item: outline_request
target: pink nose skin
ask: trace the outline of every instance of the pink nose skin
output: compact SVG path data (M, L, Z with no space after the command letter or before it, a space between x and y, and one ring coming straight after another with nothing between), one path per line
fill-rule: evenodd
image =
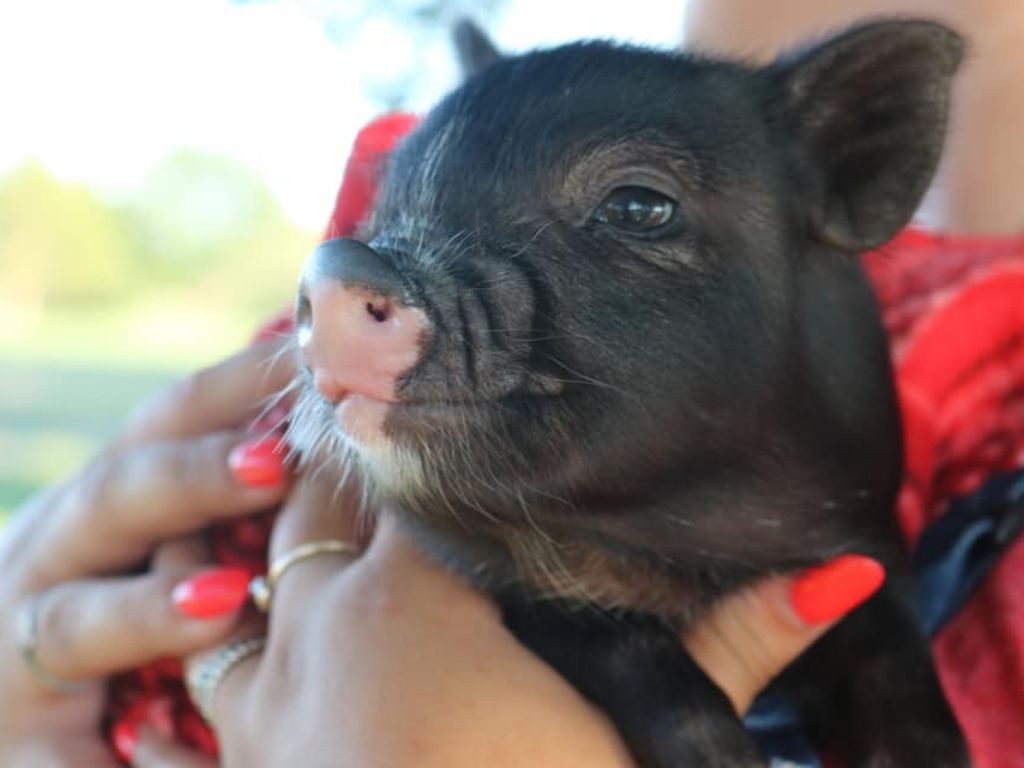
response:
M356 286L348 286L336 280L320 279L307 284L305 295L309 303L307 312L300 311L298 321L298 339L305 362L313 374L315 385L324 397L335 404L352 395L385 402L397 401L396 385L398 378L414 366L420 355L421 340L428 326L425 312L416 308L403 306L390 299Z

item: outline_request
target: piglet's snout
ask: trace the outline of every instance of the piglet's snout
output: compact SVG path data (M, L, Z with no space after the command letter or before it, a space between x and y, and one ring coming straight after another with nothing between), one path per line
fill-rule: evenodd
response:
M429 329L427 317L421 309L409 305L400 278L381 256L365 244L350 239L335 239L324 243L314 251L304 268L299 290L296 325L302 355L320 393L331 402L337 403L349 395L359 395L376 400L391 402L397 400L397 380L415 365L421 353L422 342Z

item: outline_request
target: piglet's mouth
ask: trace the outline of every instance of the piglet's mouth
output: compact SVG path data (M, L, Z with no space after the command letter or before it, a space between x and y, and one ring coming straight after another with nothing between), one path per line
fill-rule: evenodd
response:
M428 441L442 433L466 435L466 431L484 427L493 420L495 415L506 407L505 399L457 398L445 398L384 400L362 393L349 392L332 404L335 424L354 442L366 448L381 447L404 438Z
M474 401L455 402L439 400L433 401L404 401L391 397L386 399L369 392L346 391L331 399L336 424L352 439L368 447L380 444L388 439L388 435L394 432L404 432L417 425L421 427L438 420L445 421L455 420L468 409L482 405Z
M336 422L341 429L355 441L368 447L380 444L385 440L384 422L393 403L357 393L346 393L335 404L333 409Z

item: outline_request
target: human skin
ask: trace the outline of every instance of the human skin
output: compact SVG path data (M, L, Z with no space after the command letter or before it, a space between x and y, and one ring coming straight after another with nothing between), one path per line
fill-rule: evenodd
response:
M215 715L225 766L272 766L285 764L301 750L303 766L547 766L633 766L612 724L555 673L522 647L502 625L494 604L421 554L386 513L365 553L356 559L329 554L291 568L275 592L266 653L234 668L215 697ZM830 625L804 625L788 607L789 578L779 578L726 601L682 641L730 695L739 710L789 661ZM343 495L330 515L321 514L333 492L328 486L301 481L283 509L271 547L276 556L302 542L326 538L355 539L355 502ZM134 763L143 768L172 764L209 767L214 764L147 731L142 735ZM236 638L263 632L258 625L239 628Z
M918 213L918 220L926 226L952 232L982 234L1019 234L1024 228L1024 154L1018 150L1024 126L1024 92L1019 85L1024 67L1024 5L1016 0L794 0L781 0L769 3L756 0L688 0L684 25L684 48L763 61L802 41L876 15L896 15L932 18L947 23L966 37L970 49L964 65L957 77L945 153L936 177Z
M174 607L173 589L213 565L197 531L209 524L277 504L286 496L288 481L253 489L228 470L230 452L247 438L240 428L292 374L288 363L269 364L279 347L259 344L152 397L118 438L76 477L29 502L0 537L0 605L0 678L5 716L0 719L0 764L7 766L116 766L100 732L105 677L158 658L219 646L234 633L263 633L263 623L249 619L239 630L237 609L206 619L189 619ZM303 562L282 579L270 628L269 662L253 660L230 675L216 699L226 765L277 765L301 757L303 765L475 765L534 765L631 765L617 734L602 715L505 631L493 604L417 551L386 515L366 554L351 564L332 556ZM788 605L790 579L778 578L722 604L684 641L742 711L758 690L829 625L804 625ZM274 535L275 553L321 536L353 539L354 506L346 496L338 506L333 483L302 481L289 497ZM50 673L87 684L76 694L53 693L42 686L19 657L13 620L21 604L41 594L39 662ZM134 763L141 766L210 766L207 758L186 752L144 729L139 735ZM152 553L149 570L138 576L138 565Z
M154 395L137 413L119 437L74 478L35 497L6 526L0 542L0 682L4 710L0 722L0 766L113 766L117 764L100 734L104 677L167 655L180 655L219 642L235 623L238 611L205 620L189 619L174 610L170 597L174 585L199 571L209 559L203 544L191 534L211 524L278 504L287 490L287 481L255 488L244 485L228 469L228 454L248 438L239 426L249 421L267 395L278 390L292 374L289 366L267 364L278 344L257 346ZM55 693L40 684L19 655L14 621L24 603L41 595L38 624L39 665L55 676L85 682L82 690L73 694ZM152 555L149 569L138 576L138 567Z

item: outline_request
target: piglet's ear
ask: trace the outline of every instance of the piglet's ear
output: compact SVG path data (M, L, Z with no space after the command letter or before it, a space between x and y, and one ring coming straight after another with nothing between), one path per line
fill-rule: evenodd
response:
M963 38L945 26L929 21L906 20L876 22L860 26L820 45L776 62L772 67L782 79L787 120L797 139L810 176L809 205L811 225L818 239L845 250L858 251L877 247L893 236L912 216L933 177L943 146L952 78L963 56Z
M456 23L452 32L455 49L464 77L470 78L501 58L501 54L483 30L473 22L466 18Z

